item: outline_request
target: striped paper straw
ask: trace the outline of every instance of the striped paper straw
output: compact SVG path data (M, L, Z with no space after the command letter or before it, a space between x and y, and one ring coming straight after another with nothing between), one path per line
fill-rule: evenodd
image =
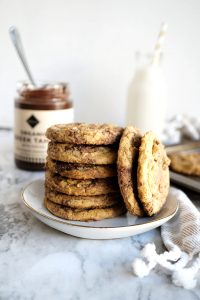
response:
M152 64L155 64L159 62L160 58L160 57L162 50L166 35L168 27L168 24L166 23L162 23L161 27L157 40L154 50L154 52L152 60Z

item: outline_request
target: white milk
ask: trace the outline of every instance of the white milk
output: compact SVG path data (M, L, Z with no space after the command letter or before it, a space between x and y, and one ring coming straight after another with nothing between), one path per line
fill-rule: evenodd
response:
M127 125L133 125L139 128L143 132L151 130L155 132L159 138L160 137L164 126L167 98L167 92L165 80L162 70L159 64L153 65L149 64L142 68L137 70L133 79L130 85L128 93L127 113L126 118Z

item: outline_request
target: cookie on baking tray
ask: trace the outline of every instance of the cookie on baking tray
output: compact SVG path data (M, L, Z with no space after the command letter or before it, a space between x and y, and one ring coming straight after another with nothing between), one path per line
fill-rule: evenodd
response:
M128 126L130 127L126 127L121 138L119 146L118 155L117 165L118 175L118 179L120 190L127 208L130 213L137 216L144 216L144 211L141 204L138 196L137 187L137 168L138 156L139 148L141 140L141 135L138 129L132 126Z
M116 126L109 124L102 124L100 125L96 124L74 123L68 124L62 124L54 125L47 129L46 135L48 139L56 142L67 143L77 144L96 145L107 145L112 144L118 142L122 134L123 130L121 127Z
M169 190L169 167L170 161L163 146L157 138L152 132L147 132L141 139L141 144L139 148L139 153L137 175L137 180L138 192L140 200L147 215L151 216L155 214L160 211L164 204L166 200Z
M189 175L200 176L200 153L175 153L169 155L171 160L170 168L174 171L180 173L187 175Z

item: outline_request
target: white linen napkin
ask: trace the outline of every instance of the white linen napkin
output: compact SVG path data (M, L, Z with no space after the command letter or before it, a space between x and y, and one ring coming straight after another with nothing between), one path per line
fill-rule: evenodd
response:
M164 244L167 249L168 250L161 254L156 253L156 248L154 244L148 244L141 250L141 258L136 258L133 262L133 271L136 276L141 277L147 276L153 268L158 267L171 274L172 281L175 285L190 289L196 287L196 279L198 271L200 268L200 213L192 203L185 193L172 187L170 191L171 196L177 198L179 205L178 213L169 221L161 226L161 236Z
M179 114L174 116L166 121L166 125L161 139L164 143L169 145L170 144L180 143L182 139L196 140L196 141L200 140L200 118L195 118L187 115Z

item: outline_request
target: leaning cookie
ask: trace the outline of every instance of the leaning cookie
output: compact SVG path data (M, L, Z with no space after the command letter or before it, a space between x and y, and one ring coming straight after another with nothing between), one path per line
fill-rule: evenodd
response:
M46 134L47 138L55 142L68 143L78 144L97 145L107 145L112 144L118 142L122 134L123 130L121 127L116 126L109 124L104 124L100 125L96 124L74 123L68 124L62 124L54 125L47 129Z
M103 208L110 207L116 204L118 204L123 203L121 195L118 193L112 193L103 195L87 196L78 196L68 195L54 191L48 188L46 188L45 195L49 200L55 203L66 206L71 208L82 209Z
M144 211L138 197L137 186L137 164L139 147L141 140L141 136L138 129L130 126L125 129L121 138L118 153L117 167L118 173L118 180L120 189L126 206L128 211L132 214L138 216L144 216Z
M50 142L48 146L48 155L51 159L70 163L91 164L112 164L116 162L117 158L117 150L115 146L92 146L68 144Z
M69 195L82 196L86 196L99 195L106 194L114 192L118 192L118 187L117 180L114 178L100 179L91 179L83 180L73 179L62 177L59 175L51 173L48 170L45 175L45 182L46 186L58 192L60 192Z
M146 211L147 215L151 216L155 214L160 211L164 204L166 200L169 190L169 167L170 161L163 146L160 142L152 132L148 132L141 138L141 144L139 150L138 166L137 175L138 194L145 211Z
M124 206L120 204L113 205L112 207L106 208L100 208L84 210L74 209L58 204L56 204L50 201L46 198L45 197L44 203L47 209L54 215L63 219L81 221L95 221L104 219L109 218L113 218L125 213L126 210Z
M46 165L47 169L54 173L57 173L62 176L71 178L76 179L86 179L105 178L117 176L116 164L106 165L82 164L73 163L69 163L53 160L49 157L47 157L47 160Z

